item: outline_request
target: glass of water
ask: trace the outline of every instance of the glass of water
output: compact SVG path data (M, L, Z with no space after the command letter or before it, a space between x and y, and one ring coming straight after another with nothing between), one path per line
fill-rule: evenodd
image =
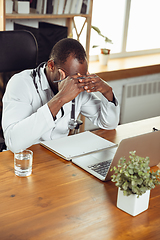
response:
M21 177L25 177L31 175L32 171L33 154L33 152L32 151L27 149L28 150L23 150L19 152L15 153L14 154L14 170L16 175Z

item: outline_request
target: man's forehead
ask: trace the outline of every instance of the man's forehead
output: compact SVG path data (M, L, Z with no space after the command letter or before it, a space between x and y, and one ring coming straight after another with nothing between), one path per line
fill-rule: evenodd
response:
M63 68L70 74L68 75L74 75L79 73L83 75L85 75L87 73L88 69L88 64L86 60L86 59L82 61L80 61L76 58L71 57L69 58L68 58L66 62L63 64Z

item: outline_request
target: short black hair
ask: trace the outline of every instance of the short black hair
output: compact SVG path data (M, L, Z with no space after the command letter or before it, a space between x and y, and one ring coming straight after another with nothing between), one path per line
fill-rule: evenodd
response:
M68 57L71 55L75 58L81 63L83 63L86 59L86 54L85 50L81 44L77 40L70 38L64 38L56 43L52 49L50 56L50 59L53 59L56 65L60 65L65 63Z

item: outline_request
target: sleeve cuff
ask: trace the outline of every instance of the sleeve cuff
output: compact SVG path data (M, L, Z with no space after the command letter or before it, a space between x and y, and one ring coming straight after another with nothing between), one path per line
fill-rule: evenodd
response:
M112 101L108 101L114 103L115 106L119 105L118 104L118 102L116 98L115 97L114 92L113 95L113 100Z

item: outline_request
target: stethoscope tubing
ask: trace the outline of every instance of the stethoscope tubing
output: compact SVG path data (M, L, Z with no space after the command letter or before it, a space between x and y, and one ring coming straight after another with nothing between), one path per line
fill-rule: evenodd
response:
M31 74L32 79L33 77L33 82L37 92L40 98L42 104L43 106L43 102L42 99L38 90L38 86L35 80L36 78L36 76L38 73L39 81L41 81L40 78L41 78L40 73L40 66L41 68L44 63L42 63L37 67L36 71L34 68ZM72 102L71 117L70 121L69 121L68 125L74 126L74 128L72 127L69 129L73 129L76 128L77 124L77 121L75 119L75 99L73 99ZM62 79L60 80L54 81L56 84L56 82L60 82L66 79ZM64 111L62 107L61 109L62 113L62 117L64 115ZM84 77L78 77L78 79L84 79Z

